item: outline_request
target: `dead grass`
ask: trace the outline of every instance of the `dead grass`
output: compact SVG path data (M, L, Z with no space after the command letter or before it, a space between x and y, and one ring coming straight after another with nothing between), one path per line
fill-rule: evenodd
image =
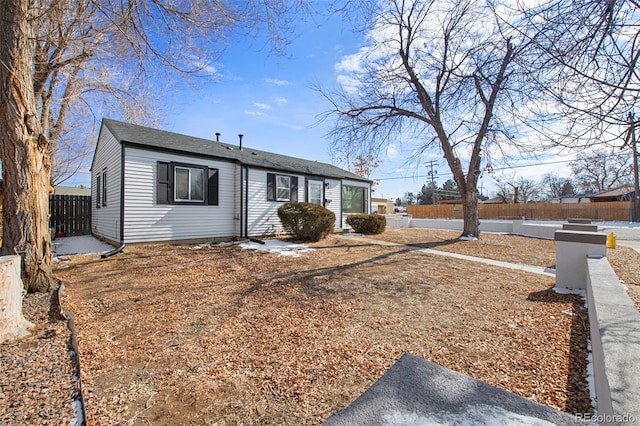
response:
M332 413L348 405L386 371L406 351L494 385L571 413L588 411L589 399L585 376L588 322L580 297L553 293L553 278L411 251L404 247L387 247L332 236L311 246L316 250L295 258L240 250L236 244L194 250L186 246L151 244L126 247L125 253L97 262L89 259L73 259L69 268L56 271L66 286L63 304L76 315L89 417L96 424L319 424ZM438 249L545 266L554 264L554 248L547 241L484 233L482 242L453 242L443 231L423 232L393 229L376 238L422 245L440 241Z
M607 257L617 276L626 286L629 295L640 311L640 253L630 248L617 245L617 249L607 249Z

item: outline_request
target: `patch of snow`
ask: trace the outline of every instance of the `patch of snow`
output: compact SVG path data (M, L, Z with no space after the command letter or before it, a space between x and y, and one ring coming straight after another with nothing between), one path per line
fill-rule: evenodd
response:
M463 241L478 241L478 238L473 236L473 235L470 234L466 236L462 236L458 239L460 240Z
M261 251L265 251L271 253L276 253L282 256L300 257L300 253L315 251L306 245L285 242L283 241L269 239L271 240L264 240L264 244L260 244L255 242L249 242L241 243L240 246L243 249L248 249Z
M83 414L82 404L80 400L76 400L72 402L72 408L74 412L75 417L71 419L70 424L70 426L79 426L85 424L84 413Z
M553 289L556 293L561 294L574 294L582 296L586 301L587 294L586 296L586 291L583 289L574 289L564 288L554 287Z
M427 415L405 414L397 412L383 416L386 426L466 426L489 425L513 425L515 424L525 426L552 426L553 423L537 418L523 415L508 411L500 407L491 406L483 404L474 404L466 407L465 411L461 413L440 412Z
M347 236L363 236L363 234L362 233L348 232L344 232L340 235Z
M86 235L82 236L76 236L57 238L52 241L52 247L55 256L60 256L78 254L89 254L107 252L113 250L114 247L97 239L90 235Z

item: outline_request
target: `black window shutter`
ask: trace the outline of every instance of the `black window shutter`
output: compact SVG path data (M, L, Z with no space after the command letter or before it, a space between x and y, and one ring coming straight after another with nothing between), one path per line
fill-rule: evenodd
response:
M102 190L101 181L101 175L99 174L97 175L96 186L96 207L99 208L101 207L101 194Z
M218 180L218 176L219 174L217 169L208 168L208 184L207 195L208 205L218 205L218 191L219 187Z
M298 200L298 177L291 177L291 189L290 187L291 194L290 198L292 202L297 202Z
M270 201L274 201L276 200L275 191L276 193L275 186L275 175L270 173L267 173L267 200Z
M165 162L157 162L157 204L170 204L170 167L169 163Z
M107 204L107 173L105 169L102 174L102 206L106 206Z

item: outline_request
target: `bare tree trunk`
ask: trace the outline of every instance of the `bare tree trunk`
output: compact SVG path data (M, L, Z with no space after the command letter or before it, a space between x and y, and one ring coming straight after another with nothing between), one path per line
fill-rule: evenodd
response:
M463 218L464 216L463 236L471 236L479 238L480 234L479 227L478 200L477 194L475 190L467 191L463 194Z
M48 141L41 131L33 85L32 73L34 42L35 38L33 28L29 21L29 0L3 0L0 4L0 63L0 133L2 166L4 185L2 255L22 255L23 267L23 281L29 291L48 291L57 287L52 271L52 257L49 227L49 187L51 166L48 154Z

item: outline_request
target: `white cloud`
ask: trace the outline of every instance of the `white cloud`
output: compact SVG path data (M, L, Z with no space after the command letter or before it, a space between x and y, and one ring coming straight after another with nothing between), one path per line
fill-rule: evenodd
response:
M264 110L270 110L273 108L269 105L264 103L254 102L253 101L253 106L259 109Z
M344 75L338 75L336 78L337 81L346 93L350 95L357 95L359 92L359 87L361 86L361 82L356 78L352 76Z
M248 115L255 116L262 116L266 115L264 112L260 111L244 110L244 113Z
M277 98L276 97L275 101L278 106L282 106L286 104L289 101L285 98L281 97Z
M360 52L342 57L341 61L335 64L334 68L337 73L349 73L358 72L362 70L363 53L365 51L361 48Z
M386 155L387 159L393 159L397 157L399 152L395 144L391 143L393 144L389 144L386 151Z
M267 83L276 85L281 86L285 86L290 84L290 82L286 80L271 78L266 78L263 80Z

